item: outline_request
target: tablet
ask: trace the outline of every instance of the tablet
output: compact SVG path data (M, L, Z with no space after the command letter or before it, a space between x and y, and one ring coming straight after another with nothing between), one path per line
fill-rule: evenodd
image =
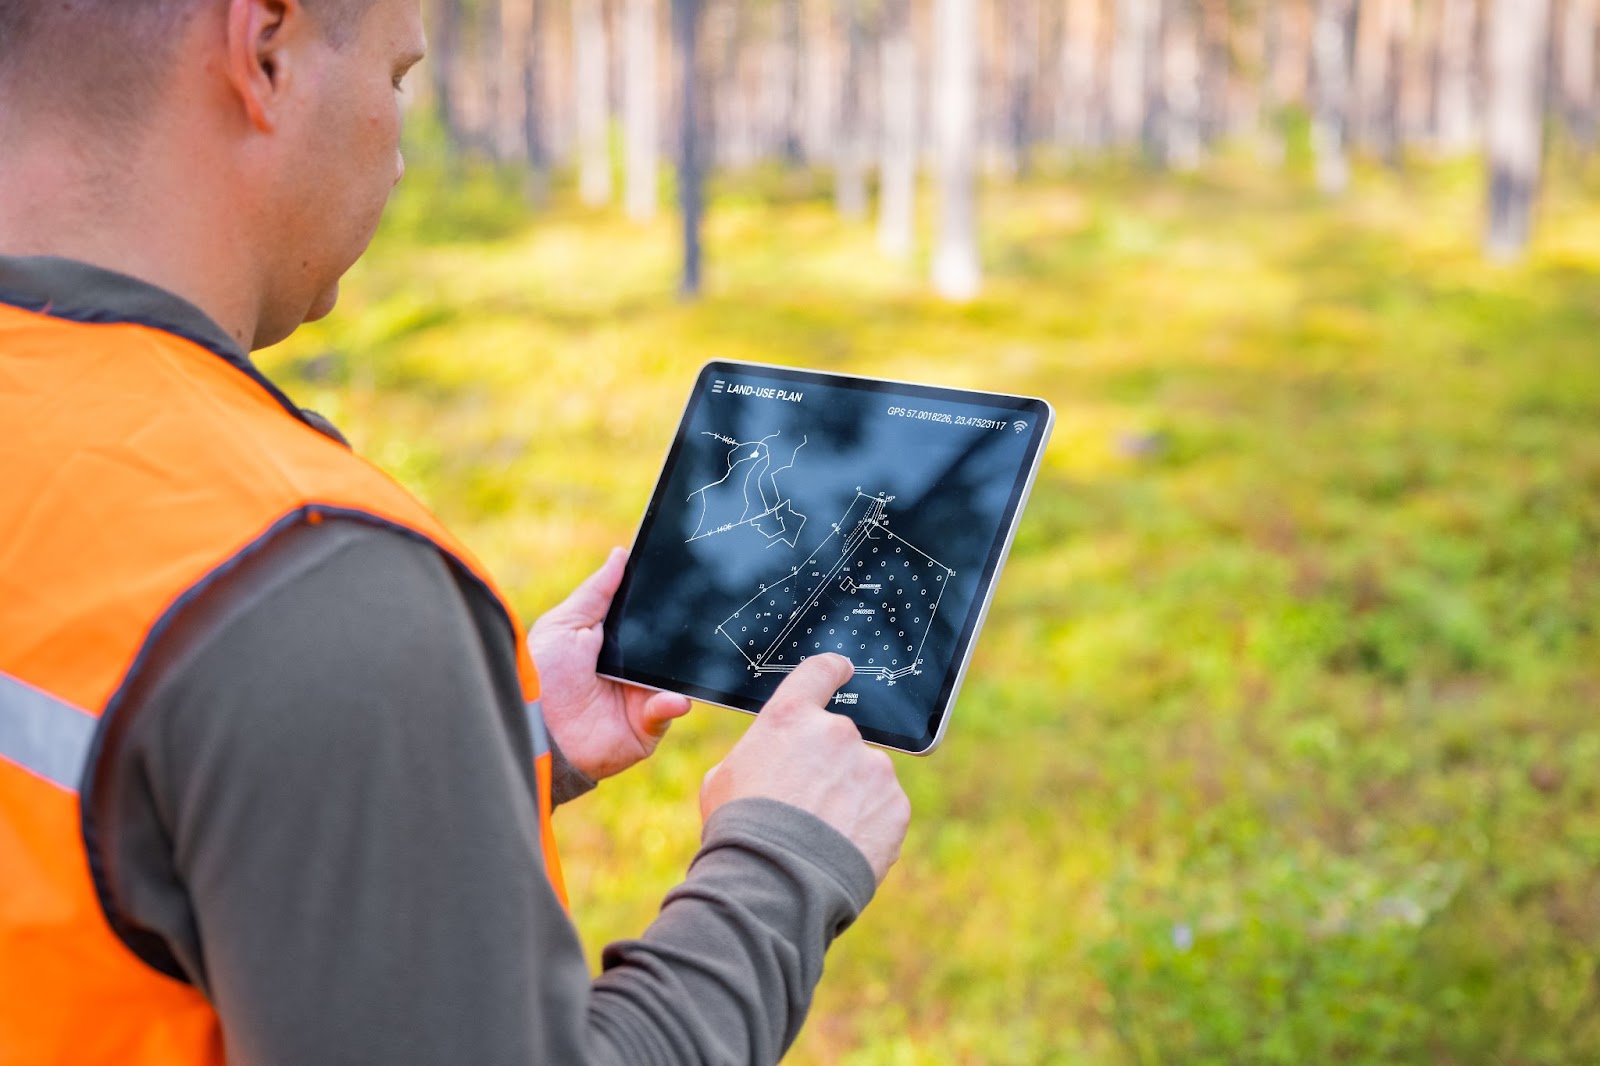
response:
M866 741L915 754L929 754L940 742L1051 428L1054 410L1044 400L735 362L711 362L697 376L606 622L599 665L602 675L756 713L786 675L810 655L835 651L853 661L855 674L831 699L831 709L853 718Z

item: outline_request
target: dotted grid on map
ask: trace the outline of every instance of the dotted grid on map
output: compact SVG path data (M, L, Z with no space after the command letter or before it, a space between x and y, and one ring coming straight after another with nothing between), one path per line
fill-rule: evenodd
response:
M717 628L742 653L753 674L790 672L808 656L833 651L852 659L858 677L870 677L890 684L920 671L922 649L953 571L889 530L887 505L894 497L859 492L833 531L803 563L760 590Z

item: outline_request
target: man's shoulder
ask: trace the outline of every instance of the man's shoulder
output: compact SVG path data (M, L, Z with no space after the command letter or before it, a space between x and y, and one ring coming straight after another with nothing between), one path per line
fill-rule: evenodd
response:
M284 633L324 618L342 618L365 602L374 607L403 607L416 624L433 620L460 624L466 598L480 593L476 584L461 581L435 545L387 526L335 515L315 524L291 524L264 539L209 579L203 592L182 607L173 623L164 659L169 665L192 659L203 647L214 644L252 617L251 628ZM258 654L269 653L272 646L253 645L242 650ZM343 635L346 643L358 637L359 631Z

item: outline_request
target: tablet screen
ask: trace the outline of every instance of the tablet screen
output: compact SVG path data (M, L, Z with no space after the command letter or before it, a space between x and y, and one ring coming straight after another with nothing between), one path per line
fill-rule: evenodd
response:
M833 651L852 659L855 675L834 697L832 709L851 717L869 741L917 753L931 751L940 737L1054 416L1041 400L734 363L710 363L700 373L643 522L607 624L600 665L604 674L748 711L757 711L787 674L809 655Z

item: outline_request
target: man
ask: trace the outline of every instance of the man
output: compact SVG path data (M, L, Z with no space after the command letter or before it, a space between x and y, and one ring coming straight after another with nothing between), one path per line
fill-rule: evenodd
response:
M703 849L648 931L605 952L606 972L592 982L564 909L549 808L646 756L688 702L596 679L599 625L621 574L622 552L534 627L526 645L490 577L424 509L265 380L245 355L333 308L338 280L367 244L400 173L398 85L424 48L417 0L6 0L0 7L0 1063L521 1063L774 1061L795 1038L831 939L855 918L898 855L910 812L889 760L823 705L850 673L846 660L820 656L797 670L703 785Z

